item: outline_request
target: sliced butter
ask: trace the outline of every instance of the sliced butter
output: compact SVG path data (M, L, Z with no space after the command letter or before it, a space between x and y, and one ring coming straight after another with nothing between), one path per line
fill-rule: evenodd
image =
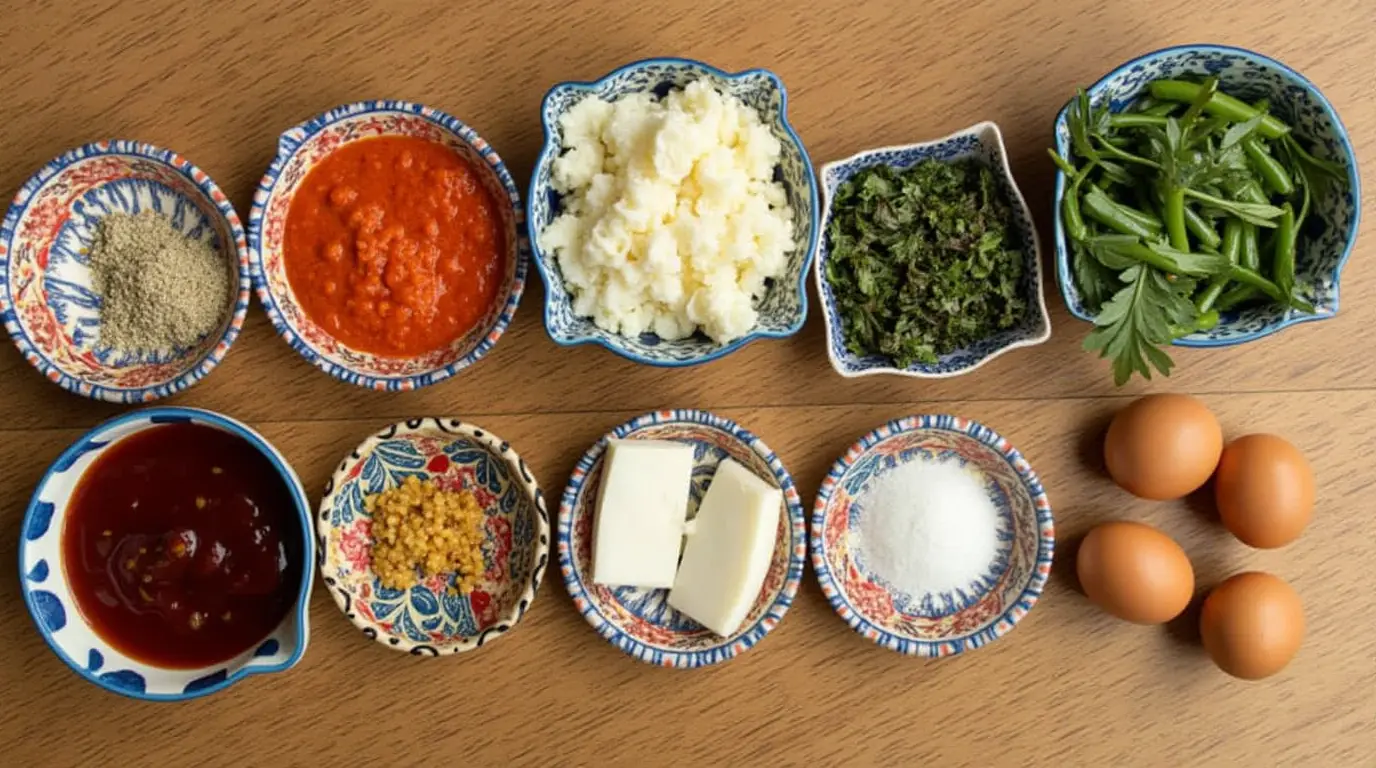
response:
M674 581L687 509L693 463L692 445L669 441L633 440L614 440L609 442L596 512L593 551L593 582L600 585L651 588L669 588Z
M668 598L668 604L724 638L733 635L744 621L761 589L772 559L783 498L781 490L732 459L726 459L720 464L700 505Z

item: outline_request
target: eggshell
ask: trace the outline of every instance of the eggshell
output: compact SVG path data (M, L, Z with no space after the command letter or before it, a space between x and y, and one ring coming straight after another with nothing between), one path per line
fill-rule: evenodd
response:
M1292 444L1280 437L1268 434L1253 434L1236 439L1224 449L1215 480L1215 495L1220 516L1225 527L1244 543L1257 548L1274 548L1284 546L1297 538L1312 519L1315 496L1315 482L1311 467L1301 452Z
M1110 614L1134 623L1155 624L1167 622L1182 613L1192 599L1194 588L1193 569L1183 549L1170 537L1153 527L1138 522L1117 521L1097 525L1082 541L1077 554L1077 574L1082 587L1089 599Z
M1282 670L1297 653L1304 637L1305 623L1300 598L1291 586L1276 576L1261 572L1244 572L1231 577L1214 588L1203 604L1200 623L1202 641L1207 652L1220 669L1235 677L1250 680L1265 678Z
M1138 497L1154 500L1180 499L1201 487L1215 471L1222 449L1222 431L1216 418L1201 401L1191 396L1178 394L1157 394L1143 397L1128 405L1116 414L1107 431L1104 447L1104 458L1109 473L1116 483Z

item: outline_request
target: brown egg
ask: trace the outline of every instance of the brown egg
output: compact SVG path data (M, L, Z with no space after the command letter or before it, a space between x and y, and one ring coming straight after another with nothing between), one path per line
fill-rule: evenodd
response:
M1118 412L1109 426L1104 444L1104 456L1109 475L1122 487L1138 497L1155 500L1180 499L1201 487L1215 471L1222 448L1222 433L1217 419L1201 401L1191 396L1178 394L1156 394L1140 398Z
M1215 480L1215 495L1221 519L1225 527L1244 543L1257 548L1277 548L1289 543L1298 537L1311 519L1315 500L1315 482L1309 463L1296 447L1282 438L1268 434L1254 434L1237 438L1224 449Z
M1250 680L1265 678L1283 669L1295 655L1302 643L1305 627L1302 604L1292 587L1276 576L1260 572L1244 572L1231 577L1214 588L1203 605L1200 623L1202 641L1207 652L1220 669L1235 677Z
M1185 609L1193 596L1194 578L1192 567L1183 549L1167 535L1148 525L1136 522L1117 521L1097 525L1082 541L1077 554L1077 576L1088 598L1111 615L1136 623L1157 624L1172 620Z

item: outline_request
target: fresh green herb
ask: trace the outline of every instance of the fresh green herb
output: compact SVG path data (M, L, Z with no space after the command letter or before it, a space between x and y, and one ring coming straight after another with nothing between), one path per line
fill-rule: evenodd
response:
M936 362L940 356L1019 323L1028 310L1019 290L1025 263L1009 205L991 170L969 159L950 163L927 160L903 171L880 165L862 171L838 189L827 231L830 252L825 272L836 298L847 348L856 355L882 355L904 369L916 362Z
M1200 81L1160 80L1150 83L1143 98L1127 111L1111 114L1106 106L1094 107L1082 89L1071 102L1068 123L1072 151L1068 157L1051 156L1068 181L1058 213L1070 241L1072 277L1084 302L1098 317L1085 346L1109 360L1119 385L1135 373L1149 378L1153 370L1168 375L1173 365L1163 347L1181 336L1214 327L1220 314L1252 302L1267 302L1311 314L1314 310L1296 276L1296 258L1313 195L1343 176L1344 167L1311 155L1284 122L1271 114L1265 102L1249 104L1222 91L1216 77Z

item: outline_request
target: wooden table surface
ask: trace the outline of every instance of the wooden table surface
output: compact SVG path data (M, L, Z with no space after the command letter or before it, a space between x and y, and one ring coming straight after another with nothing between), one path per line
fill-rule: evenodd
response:
M1364 236L1344 276L1342 314L1239 349L1177 352L1174 377L1115 390L1105 365L1079 348L1087 327L1069 316L1049 281L1054 338L952 381L842 380L828 368L817 306L796 338L755 343L720 361L683 371L638 367L598 348L557 348L541 328L542 287L533 279L510 331L485 361L426 391L382 395L338 383L310 366L273 335L257 304L229 357L207 381L168 402L217 410L249 422L282 449L317 495L332 465L366 435L389 422L421 415L461 415L510 439L556 498L581 451L614 425L651 408L708 407L756 431L780 454L809 503L827 467L859 435L892 417L946 411L985 421L1021 448L1047 483L1060 540L1054 575L1039 605L1009 637L966 656L932 662L901 657L864 641L832 613L809 570L792 611L760 646L720 668L674 672L638 664L601 640L577 613L553 568L525 621L507 637L476 654L430 662L391 652L358 634L320 588L313 597L311 647L295 670L251 679L206 699L172 705L128 701L85 684L45 647L23 608L16 578L1 579L0 762L13 766L136 765L419 765L771 765L1376 766L1376 517L1371 508L1376 409L1371 327L1376 321L1376 246ZM987 118L1002 126L1017 177L1046 235L1052 170L1044 154L1054 113L1073 91L1130 57L1171 44L1216 40L1274 54L1318 83L1345 119L1368 177L1376 179L1376 101L1370 96L1376 49L1370 0L1316 0L1303 10L1287 0L819 1L670 0L634 13L635 3L266 0L259 2L10 0L0 23L1 197L58 152L98 138L134 138L179 150L219 182L244 216L281 130L339 103L383 96L420 101L459 115L498 147L523 189L540 142L538 102L557 80L594 78L627 61L654 55L689 55L728 69L768 66L788 84L792 120L818 165L867 147L932 138ZM1138 392L1195 392L1215 409L1228 434L1275 430L1308 452L1321 486L1315 519L1301 540L1279 551L1255 552L1234 541L1199 505L1134 501L1103 476L1097 439L1110 414ZM1125 625L1093 609L1073 586L1073 543L1095 522L1122 517L1149 521L1177 536L1192 557L1201 590L1244 568L1263 568L1290 580L1304 599L1309 634L1296 660L1276 678L1245 684L1217 672L1199 647L1191 620L1157 628ZM121 409L79 399L44 381L6 344L0 356L0 557L13 564L24 505L44 469L79 433Z

